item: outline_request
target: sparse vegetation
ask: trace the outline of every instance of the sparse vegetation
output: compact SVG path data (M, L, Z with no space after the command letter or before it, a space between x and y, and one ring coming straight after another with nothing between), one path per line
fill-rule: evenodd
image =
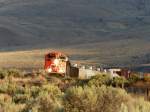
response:
M140 80L140 79L139 75L138 75L134 73L135 74L131 74L131 77L127 80L129 80L129 83L134 83Z
M95 76L94 76L89 80L88 85L90 86L94 86L98 87L104 85L110 85L112 80L109 74L99 74Z
M104 86L98 87L93 86L91 87L87 86L83 87L75 87L68 89L65 95L64 109L65 112L149 112L150 110L150 103L141 98L134 99L122 89Z
M100 74L95 76L88 80L68 79L61 79L53 81L49 79L43 71L37 73L34 73L35 77L31 75L27 77L21 72L17 70L6 70L1 69L0 72L1 76L3 76L0 80L0 111L3 112L59 112L150 112L150 103L141 98L137 98L135 99L128 94L124 89L112 87L115 85L119 85L118 87L126 82L125 78L120 77L112 79L109 75L105 74ZM14 80L14 78L17 79L18 80Z
M8 72L6 70L0 69L0 79L3 79L8 76Z
M144 81L149 82L150 82L150 76L144 76Z
M111 88L113 87L109 87L103 86L99 87L91 86L93 87L86 86L84 87L74 87L67 90L65 97L65 105L64 110L67 112L81 112L79 111L88 112L119 112L121 104L125 99L125 97L123 97L127 94L122 90L118 89Z
M119 87L119 86L123 88L124 88L124 84L128 83L128 79L127 81L124 77L114 77L112 81L112 85L116 86L114 87Z

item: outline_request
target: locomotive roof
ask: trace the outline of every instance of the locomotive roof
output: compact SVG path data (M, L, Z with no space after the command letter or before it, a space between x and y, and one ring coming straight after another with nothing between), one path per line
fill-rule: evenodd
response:
M68 57L66 55L60 52L50 52L45 55L48 55L53 54L57 56L61 56Z

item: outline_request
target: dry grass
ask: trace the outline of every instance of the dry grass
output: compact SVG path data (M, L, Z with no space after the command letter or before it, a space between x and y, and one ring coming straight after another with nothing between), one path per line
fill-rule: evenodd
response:
M52 51L59 51L63 52L68 55L72 62L79 63L77 64L84 63L93 64L112 65L118 66L121 65L129 65L129 66L133 65L133 66L142 64L145 63L143 64L149 63L145 60L148 60L148 57L145 57L145 55L150 49L149 43L145 41L139 40L137 38L136 43L137 43L135 46L135 40L129 39L127 43L126 44L124 40L119 40L115 42L99 42L92 44L93 43L74 45L66 47L59 48L55 48L47 49L49 48L42 49L38 49L22 51L16 51L4 52L0 52L0 68L4 67L7 68L13 67L18 68L43 68L44 60L44 54L45 54ZM135 47L138 43L139 47Z
M80 55L84 57L84 56L92 54L92 52L88 52L84 51L84 54L82 50L66 49L40 49L42 50L37 50L25 51L21 51L5 52L1 52L0 55L0 68L25 68L29 69L30 67L30 69L43 68L44 62L44 55L49 52L54 51L59 51L63 52L68 55L70 56L73 55ZM74 62L81 63L84 61L79 59L78 61L75 60L71 60Z

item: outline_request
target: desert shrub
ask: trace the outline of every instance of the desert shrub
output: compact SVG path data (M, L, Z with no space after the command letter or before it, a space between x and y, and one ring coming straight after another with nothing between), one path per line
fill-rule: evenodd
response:
M128 78L129 83L131 83L131 84L136 82L140 80L140 79L139 75L135 74L131 74L130 78Z
M41 69L39 69L38 72L39 75L47 76L48 74L45 70Z
M101 112L119 112L120 110L121 103L126 101L126 100L128 96L126 92L122 89L118 89L111 87L106 87L104 86L100 88L98 92L97 90L98 94L98 105L97 110Z
M23 77L23 73L19 70L17 69L8 69L7 72L8 76L17 77Z
M8 84L7 82L5 93L7 93L12 96L19 93L24 93L24 89L19 85L15 84L17 83L10 82Z
M12 97L7 94L0 94L0 104L3 104L5 102L10 102L8 103L12 102Z
M15 94L25 94L26 93L25 89L26 91L26 88L21 86L22 85L16 85L16 89Z
M132 97L126 92L122 89L105 86L97 87L93 86L89 87L90 86L83 86L85 87L78 86L80 87L75 87L69 88L66 92L64 96L64 111L67 112L150 112L150 103L146 101L142 98L136 98L136 99Z
M124 101L121 105L121 107L120 112L150 112L150 103L146 101L142 98L132 99L134 98L129 97L125 103Z
M0 93L5 93L11 95L11 96L15 94L21 93L21 94L25 92L23 87L19 85L18 86L15 82L11 82L7 80L3 81L0 85Z
M0 111L3 112L21 112L24 107L24 105L16 105L15 103L11 102L12 103L6 102L1 105L0 106Z
M7 89L7 93L10 95L12 95L16 94L17 89L18 89L16 84L14 83L9 83Z
M23 73L17 69L7 69L9 70L4 69L0 69L0 79L3 79L8 76L8 77L12 76L13 77L23 77Z
M58 96L62 94L60 89L58 88L59 87L52 84L45 84L47 85L43 85L41 88L42 93L43 91L47 92L53 96Z
M65 83L73 84L76 84L77 80L78 79L72 78L65 78L61 80Z
M7 93L7 91L9 83L8 81L5 81L1 83L0 86L0 93Z
M30 98L30 94L15 94L13 97L13 102L17 104L23 104L28 102Z
M0 112L20 112L24 107L24 105L20 105L19 103L19 105L14 103L11 97L12 96L10 96L6 94L0 94Z
M113 87L109 87L103 86L99 87L91 86L93 87L86 86L84 87L75 87L68 89L64 97L64 111L67 112L119 112L121 104L121 103L125 101L125 98L127 94L124 90L112 88Z
M78 82L77 79L73 78L65 78L63 79L62 79L61 83L58 84L58 87L62 90L60 91L64 91L62 92L66 91L66 89L68 89L70 87L76 86Z
M27 93L31 92L30 93L33 98L39 97L38 96L41 90L40 87L36 86L32 86L29 92Z
M112 85L114 85L116 87L122 87L123 89L124 85L124 84L128 83L128 80L123 77L114 77L112 80Z
M85 80L81 79L78 79L76 82L76 86L82 86L82 87L88 84L89 80L90 79L83 79Z
M16 84L14 83L10 83L10 82L6 80L4 81L0 84L0 93L4 93L13 94L16 90Z
M62 107L61 106L61 99L62 93L58 87L54 85L50 85L51 84L47 85L43 85L40 89L39 91L39 88L36 88L34 87L35 90L33 91L38 94L36 97L37 98L31 98L28 102L26 106L23 111L24 112L30 112L28 111L37 112L56 112L60 111Z
M43 92L44 93L42 93L35 99L30 100L30 102L28 102L28 103L23 111L24 112L30 112L28 111L35 112L56 112L60 111L62 107L61 106L61 105L58 100L51 97L52 96L48 94Z
M3 79L8 76L8 74L6 70L2 69L0 69L0 79Z
M94 76L88 81L88 85L91 86L96 86L97 87L103 85L110 85L111 84L111 80L112 80L109 74L97 74L99 75Z
M136 98L136 99L132 97L126 92L122 89L105 86L104 85L100 87L90 86L92 87L87 86L81 87L73 87L68 89L64 96L64 111L67 112L150 112L150 103L146 101L142 98Z
M98 97L94 88L86 87L85 88L79 87L73 87L69 89L68 89L65 95L64 100L65 101L64 104L64 111L67 112L94 112L94 111L96 107L97 97Z
M135 110L135 112L150 112L150 102L145 101L143 98L140 98L136 100L135 98L133 104L134 105L134 110ZM129 110L132 110L129 108ZM128 105L129 106L129 104ZM130 112L131 112L131 111Z
M39 112L53 112L60 111L61 110L61 106L60 99L58 99L59 97L54 96L56 95L53 96L47 93L43 92L41 92L38 98L39 104L40 105Z
M147 75L144 76L144 81L149 82L150 82L150 76L149 75L145 76Z
M0 89L0 112L150 112L150 103L145 101L141 98L137 98L135 99L128 94L122 89L110 87L109 85L113 84L114 85L121 85L125 83L126 81L125 79L120 77L112 79L109 75L105 75L100 74L96 76L95 76L88 80L66 79L58 79L58 78L53 82L53 78L51 78L51 81L43 83L42 82L40 86L29 85L31 84L25 84L25 86L20 85L16 82L11 80L13 78L11 77L6 77L9 76L18 77L18 75L14 75L13 76L14 72L10 72L11 75L8 75L7 69L6 71L0 71L0 73L3 73L3 80L1 80ZM59 85L57 85L61 83L63 83L64 86L68 85L65 89L64 93L60 90ZM131 82L134 82L140 78L132 77L130 78Z

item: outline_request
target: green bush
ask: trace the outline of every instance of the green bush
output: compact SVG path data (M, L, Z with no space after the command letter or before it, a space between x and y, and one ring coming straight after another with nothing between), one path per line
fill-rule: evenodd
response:
M150 76L144 76L144 81L149 82L150 82Z
M17 69L9 69L7 70L8 76L17 77L23 77L23 76L22 72Z
M122 103L121 106L121 108L119 112L150 112L150 102L145 101L143 98L140 98L134 99L130 97L130 99L129 97L127 101Z
M97 87L91 86L93 87L86 86L84 87L75 87L68 89L64 97L64 111L67 112L150 112L150 103L141 98L139 98L135 99L125 92L125 90L117 88L109 87L105 86Z
M0 79L3 79L8 76L8 72L6 70L2 69L0 69Z
M128 83L128 79L127 81L124 77L114 77L112 81L112 85L114 85L116 87L120 87L124 88L124 84Z
M18 94L19 93L23 94L25 91L25 90L21 85L17 85L15 82L11 82L6 79L6 80L3 81L0 85L0 93L5 93L11 95Z
M140 80L140 78L138 74L131 74L130 78L128 78L129 83L131 83L131 84L136 82Z
M110 87L103 86L99 87L91 86L93 87L84 86L86 87L75 87L68 89L64 97L64 111L67 112L119 112L121 105L121 103L125 101L125 97L127 94L126 92L120 89L117 89Z
M13 94L15 93L16 89L16 84L14 83L10 83L10 82L6 80L0 84L0 93Z
M95 76L94 76L88 81L88 85L91 86L96 86L96 87L104 85L110 85L111 84L111 80L112 80L109 74L99 74Z
M62 105L61 107L62 99L62 93L58 87L54 85L48 84L50 85L43 85L40 89L39 91L39 88L35 88L34 86L34 92L38 94L36 97L35 97L35 93L34 95L32 95L36 98L32 98L29 100L26 106L23 111L24 112L30 112L28 111L37 112L58 112L62 110ZM31 91L33 92L32 89Z
M28 102L30 98L30 94L15 94L13 97L13 102L17 104L23 104Z
M38 74L46 77L48 74L45 70L41 69L39 69L38 72Z
M127 80L125 78L119 77L112 78L108 75L104 74L99 74L95 76L88 80L67 79L51 78L50 82L41 83L41 85L36 86L28 83L23 86L16 82L12 80L12 77L24 77L22 74L17 71L13 69L10 70L0 70L0 78L2 79L0 83L0 111L5 112L150 112L150 103L141 98L135 98L130 96L125 90L118 88L111 87L111 85L120 86L126 83ZM134 75L129 79L130 83L137 82L140 78L135 75ZM65 86L63 93L60 89L60 82L63 86ZM37 74L37 77L41 76L41 75L40 71L38 76Z
M21 112L24 107L24 105L17 105L14 103L13 102L9 103L10 102L5 102L4 104L0 105L0 111L3 112Z
M43 91L47 92L47 93L52 95L53 96L58 96L62 94L60 89L58 88L59 87L52 84L45 84L47 85L43 85L41 88L41 92L45 92Z
M61 78L60 78L53 76L46 76L48 81L49 81L49 83L57 85L61 83L62 82Z
M5 81L1 83L0 86L0 93L7 93L9 82L7 81Z
M12 76L13 77L23 77L23 73L17 69L7 69L9 70L4 69L0 69L0 79L4 79L4 78Z
M82 87L87 85L90 79L83 79L85 80L81 79L77 79L75 85L78 86L82 86Z
M30 87L32 88L26 93L30 93L33 98L39 97L38 96L41 90L40 87L34 86Z
M68 89L65 95L64 100L64 111L67 112L89 112L87 111L91 112L89 111L93 112L95 111L97 98L98 97L96 93L95 88L85 87L86 88L78 87L74 87L69 89Z
M59 97L54 96L56 95L53 96L44 92L42 92L41 94L40 92L39 98L38 96L37 100L39 103L40 108L39 106L39 112L56 112L60 111L62 107L61 108L61 103L59 98L58 100Z
M12 96L10 96L6 94L0 94L0 111L3 112L18 112L22 111L22 110L24 107L24 105L20 105L19 103L19 105L14 103L11 97Z

